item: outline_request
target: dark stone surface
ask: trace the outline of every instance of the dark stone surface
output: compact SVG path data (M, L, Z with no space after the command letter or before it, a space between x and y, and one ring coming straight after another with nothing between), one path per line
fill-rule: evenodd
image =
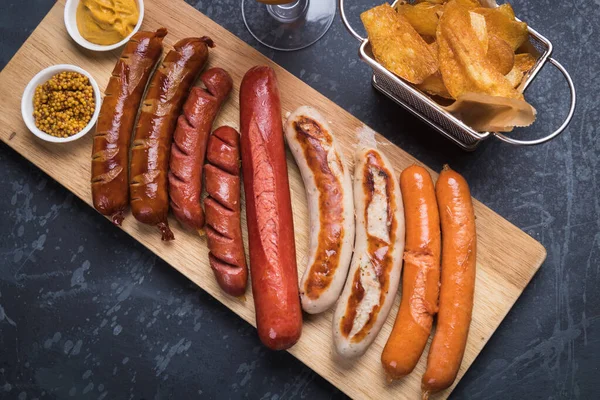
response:
M343 394L288 354L264 350L251 327L110 223L5 145L0 143L0 343L0 399L80 398L84 399L221 398L344 398ZM568 132L552 142L533 148L515 148L491 140L469 155L459 150L371 88L369 68L357 59L357 43L346 33L338 16L326 37L308 49L286 55L256 45L242 23L239 0L191 1L196 7L434 169L448 162L469 180L474 196L545 244L549 257L457 388L452 398L487 399L598 399L600 368L600 140L598 135L600 79L597 70L600 60L597 48L600 14L597 1L514 0L516 12L555 44L555 56L568 68L577 84L580 101L576 116ZM54 3L50 0L1 1L0 21L0 66L4 66ZM538 122L522 136L530 137L546 133L562 119L569 98L558 73L547 67L527 94L541 115ZM359 12L377 2L359 0L350 2L349 12L356 25Z

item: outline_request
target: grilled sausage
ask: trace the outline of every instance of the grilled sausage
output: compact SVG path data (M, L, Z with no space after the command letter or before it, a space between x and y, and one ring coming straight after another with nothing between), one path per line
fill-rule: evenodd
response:
M242 164L246 206L252 288L255 305L257 329L260 339L267 347L277 350L286 349L295 344L301 335L302 317L299 296L292 210L282 126L280 99L275 73L270 67L259 66L250 69L243 78L240 90L240 113Z
M352 183L349 170L328 123L314 108L303 106L293 112L288 118L284 126L286 140L299 167L306 190L310 218L309 235L309 252L308 263L300 284L300 289L302 306L305 311L312 314L323 312L331 307L337 300L343 288L352 256L355 230Z
M347 280L333 317L333 333L335 349L341 357L350 358L362 355L375 339L386 319L393 304L397 291L401 274L405 235L403 206L400 188L392 166L385 156L375 148L362 147L355 153L354 201L356 213L356 233L355 250Z
M167 221L168 209L167 176L173 131L184 101L193 83L206 63L208 56L208 46L214 46L210 38L202 38L189 38L181 40L174 45L174 49L169 52L152 79L142 106L131 150L130 188L132 213L137 220L143 223L157 226L162 234L162 241L175 239Z
M168 176L170 205L175 217L184 227L195 230L200 231L204 225L204 213L200 203L202 188L202 171L208 142L213 122L222 104L229 94L232 88L232 79L227 72L219 68L212 68L202 73L200 78L206 89L199 87L193 87L183 107L183 113L179 116L171 147L170 168Z
M129 147L137 113L148 81L162 54L162 42L167 33L166 28L161 28L154 32L137 32L125 46L122 53L113 70L106 89L93 139L91 187L94 207L103 215L110 216L115 225L121 225L129 202L128 174L129 170Z
M419 360L429 337L434 315L437 311L439 290L441 239L439 215L433 181L425 168L414 165L402 171L400 179L405 215L406 237L402 283L402 297L400 306L392 332L386 344L381 357L382 363L388 379L398 379L412 372Z
M441 222L442 246L441 283L437 326L429 352L426 371L422 379L423 398L427 399L430 393L438 392L452 386L460 367L466 346L472 313L476 271L476 231L474 210L468 184L462 176L445 165L436 184L436 193Z
M209 138L205 171L206 189L208 196L204 201L206 213L206 232L208 241L210 265L221 288L228 294L234 296L241 296L245 293L248 275L242 237L241 222L241 210L240 187L241 183L240 170L240 140L238 132L231 127L225 126L217 129Z

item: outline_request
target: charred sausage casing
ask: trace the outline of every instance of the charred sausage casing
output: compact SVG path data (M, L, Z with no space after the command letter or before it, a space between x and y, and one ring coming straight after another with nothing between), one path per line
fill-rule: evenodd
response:
M248 275L241 229L241 198L240 155L240 140L238 132L233 128L226 126L217 129L209 138L205 171L206 189L208 196L204 201L206 216L206 229L209 251L209 261L216 279L223 291L232 296L241 296L245 293Z
M309 233L309 249L308 262L300 284L300 290L302 306L305 311L312 314L323 312L331 307L337 300L343 288L351 260L355 234L353 194L350 172L328 122L314 108L303 106L291 113L284 126L286 140L300 170L306 191L310 218Z
M169 52L153 77L143 102L131 149L130 187L132 214L140 222L158 227L162 234L162 240L172 240L174 236L168 225L167 217L169 205L167 179L172 138L178 116L189 90L204 66L208 57L208 47L214 45L208 37L182 39L174 45L174 49Z
M477 243L474 208L468 184L462 176L445 165L435 185L441 223L442 241L441 282L436 331L429 352L426 371L422 379L423 398L427 399L430 393L438 392L451 386L458 373L466 347L472 314L476 272L476 253Z
M125 46L112 72L101 107L93 139L91 181L93 205L102 214L110 217L115 225L121 225L129 202L128 174L129 170L129 148L136 117L146 87L151 75L159 61L162 53L162 42L167 33L166 28L161 28L154 32L137 32Z
M288 348L295 344L301 335L302 318L299 295L292 211L283 133L279 92L275 72L269 67L259 66L250 69L243 78L240 90L240 113L242 164L246 206L252 288L255 305L257 329L261 341L269 348L279 350Z
M347 280L333 317L333 330L334 346L338 354L346 358L361 356L375 339L386 319L393 304L398 288L401 273L405 234L403 207L400 187L392 166L385 156L375 148L362 147L355 153L354 188L354 201L356 213L356 229L355 250Z
M202 73L200 80L206 88L196 87L192 88L183 108L183 113L179 116L171 147L170 168L168 176L170 205L173 213L177 220L186 228L199 231L204 227L204 214L200 201L202 189L202 175L207 146L212 126L221 106L231 91L233 83L229 74L221 68L212 68Z
M439 289L441 243L440 222L434 184L428 171L421 166L413 165L404 170L400 177L400 183L405 213L406 237L402 283L402 299L393 329L383 351L381 358L388 379L398 379L412 372L419 360L428 340L431 330L434 316L437 311Z

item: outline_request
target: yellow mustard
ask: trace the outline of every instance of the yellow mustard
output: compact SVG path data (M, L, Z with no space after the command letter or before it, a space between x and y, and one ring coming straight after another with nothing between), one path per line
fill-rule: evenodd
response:
M139 11L135 0L81 0L77 9L76 17L78 29L82 37L92 43L100 45L109 45L117 43L121 41L131 33L138 21L139 17Z

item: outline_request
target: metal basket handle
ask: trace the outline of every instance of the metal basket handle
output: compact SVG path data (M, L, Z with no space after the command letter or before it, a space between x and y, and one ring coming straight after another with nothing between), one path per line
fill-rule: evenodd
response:
M341 17L343 22L346 28L359 42L363 42L367 40L368 39L364 38L357 33L352 27L349 22L346 15L344 5L344 0L339 0L339 3L338 1Z
M529 140L521 140L513 139L500 133L496 132L491 133L492 135L505 142L510 144L522 146L536 145L544 143L554 138L562 133L570 123L574 114L576 103L576 92L574 84L567 70L556 60L550 57L548 61L558 69L563 75L568 83L571 95L571 101L569 113L560 127L556 130L547 136L539 139ZM339 0L339 7L342 20L347 30L361 43L366 41L367 39L362 37L353 29L348 20L345 11L344 4L344 0Z
M497 132L491 134L503 141L514 145L525 146L542 144L556 137L564 131L571 121L574 114L576 103L576 92L574 84L567 70L556 60L550 57L548 61L562 73L568 83L571 95L570 110L565 120L559 128L547 136L539 139L531 140L521 140L513 139Z

